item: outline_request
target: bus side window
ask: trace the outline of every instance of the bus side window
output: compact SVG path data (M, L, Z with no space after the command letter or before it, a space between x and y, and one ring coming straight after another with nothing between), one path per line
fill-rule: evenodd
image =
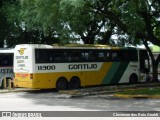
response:
M87 52L83 52L82 51L81 56L82 61L84 61L88 60L89 56L89 53Z
M114 61L118 60L118 53L116 52L112 52L112 60L116 60Z
M112 51L112 55L110 56L112 56L112 60L117 62L122 61L122 58L121 51Z
M64 51L64 61L67 62L71 62L71 55L70 51Z
M77 50L72 50L71 53L71 58L72 62L75 62L80 60L80 52Z
M54 60L55 62L60 63L64 61L64 55L63 51L59 50L55 50L54 55Z
M95 51L91 50L89 52L89 61L95 61L96 60L95 57Z
M49 50L41 49L36 49L35 53L36 55L36 63L46 63L50 62L50 51Z
M130 61L138 61L138 55L137 50L132 50L129 52L130 56L129 54L130 58Z
M98 51L96 57L96 58L98 61L102 61L106 60L105 52L103 51Z
M130 58L129 53L130 52L123 50L121 51L120 52L121 60L126 62L131 60L131 56Z
M95 55L93 50L89 50L85 51L82 51L81 56L82 61L95 61L96 60Z
M106 61L110 61L111 59L111 52L107 51L106 54Z

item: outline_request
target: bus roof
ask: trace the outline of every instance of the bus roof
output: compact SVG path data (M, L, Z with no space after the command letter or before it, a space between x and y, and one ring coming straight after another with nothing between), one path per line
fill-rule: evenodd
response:
M40 48L53 48L53 46L44 44L18 44L20 45L16 45L16 47L27 47Z
M122 49L126 50L127 48L127 50L131 49L136 50L136 49L138 50L143 48L129 47L113 47L108 45L94 44L95 45L89 44L71 44L61 45L55 44L51 45L41 44L21 44L16 46L23 47L30 47L44 49L42 48L52 49L50 48L57 49L110 49L117 50Z
M14 49L12 48L0 48L0 53L14 53Z

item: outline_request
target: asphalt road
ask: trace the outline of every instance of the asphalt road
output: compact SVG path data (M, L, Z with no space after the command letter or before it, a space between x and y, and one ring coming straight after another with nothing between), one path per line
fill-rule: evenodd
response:
M121 99L112 97L112 95L104 95L106 94L87 96L71 98L68 98L67 95L61 95L56 92L50 91L31 91L29 92L20 92L4 93L0 93L0 110L3 111L160 111L160 99Z

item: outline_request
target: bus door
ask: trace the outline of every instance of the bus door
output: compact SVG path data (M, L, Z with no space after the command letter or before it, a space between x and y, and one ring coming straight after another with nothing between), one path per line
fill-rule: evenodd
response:
M139 77L140 82L144 82L148 80L149 76L150 69L149 58L148 54L146 50L140 50L139 53L140 51L139 55L139 59L140 69L140 79Z

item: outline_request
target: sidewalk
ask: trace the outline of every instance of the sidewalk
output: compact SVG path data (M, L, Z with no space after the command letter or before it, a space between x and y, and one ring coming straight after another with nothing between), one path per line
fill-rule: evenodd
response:
M133 98L160 98L160 96L155 96L153 97L153 94L152 96L148 96L140 95L139 96L127 95L116 94L116 93L121 91L132 90L130 89L134 90L142 88L155 88L160 86L160 83L146 83L142 84L137 84L127 85L129 84L124 85L120 85L106 86L93 87L85 88L74 90L63 90L59 91L59 94L61 94L61 97L64 98L68 98L79 97L93 95L101 95L101 94L109 96L107 95L113 95L114 99L115 97L120 98L126 98L128 99Z

